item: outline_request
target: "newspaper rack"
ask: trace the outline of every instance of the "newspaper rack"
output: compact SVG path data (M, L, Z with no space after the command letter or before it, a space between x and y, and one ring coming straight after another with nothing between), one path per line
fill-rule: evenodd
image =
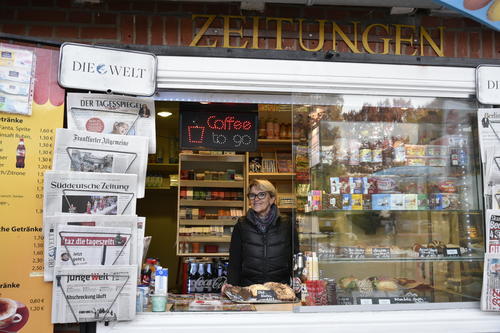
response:
M68 205L68 207L72 207L73 206L71 202L69 200L67 196L67 191L74 192L82 192L99 193L114 194L131 195L130 199L125 206L121 212L113 215L124 215L123 213L125 212L130 205L135 196L135 192L130 192L110 191L88 190L80 189L76 190L64 189L62 191L64 199L65 199ZM104 214L102 215L106 215L108 214Z
M121 293L126 285L130 279L130 275L113 275L113 279L118 278L125 278L125 282L120 286L120 288L112 300L109 306L105 311L102 319L96 318L95 322L96 321L102 322L106 321L106 316L110 315L115 317L111 320L117 320L116 315L111 309L116 302ZM71 312L76 323L80 323L80 322L70 301L66 292L62 286L61 281L61 277L69 277L71 274L59 274L55 276L56 286L60 289L63 296ZM98 318L99 312L95 314Z
M70 150L74 149L82 151L91 151L106 152L122 154L127 155L131 155L134 157L133 158L130 162L127 167L122 173L127 173L130 168L138 156L137 153L127 152L115 150L101 149L90 148L72 147L68 146L67 148L66 146L66 152L68 155L72 163L78 162L74 160L72 155L70 152Z

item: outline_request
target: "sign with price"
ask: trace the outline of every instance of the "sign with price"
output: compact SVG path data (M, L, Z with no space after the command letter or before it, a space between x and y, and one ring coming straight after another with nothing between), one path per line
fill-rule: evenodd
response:
M53 144L55 128L63 126L64 92L57 84L58 52L53 50L21 47L9 44L11 48L16 47L33 51L36 61L32 110L32 115L0 114L0 181L1 185L0 198L0 214L2 221L0 228L0 247L3 254L0 263L0 309L15 308L13 319L7 327L0 327L6 332L33 332L48 333L54 331L50 319L52 285L43 281L43 256L44 242L42 230L43 182L44 171L51 168ZM4 314L0 312L0 318L4 318Z
M229 151L255 151L257 148L257 136L258 116L257 112L225 112L203 111L183 111L181 114L181 126L180 131L181 149L212 150Z

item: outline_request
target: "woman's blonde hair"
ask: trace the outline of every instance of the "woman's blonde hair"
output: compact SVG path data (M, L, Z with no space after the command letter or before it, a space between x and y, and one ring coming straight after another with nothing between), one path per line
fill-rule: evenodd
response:
M267 180L259 179L254 179L250 181L248 188L248 193L250 193L252 189L252 187L254 187L260 190L265 191L269 193L271 197L275 197L277 196L277 192L275 187L272 183Z

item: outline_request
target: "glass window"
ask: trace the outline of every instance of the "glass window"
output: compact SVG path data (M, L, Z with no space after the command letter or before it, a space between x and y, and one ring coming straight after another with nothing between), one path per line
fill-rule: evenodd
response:
M295 262L295 279L300 278L305 286L302 290L302 305L381 304L457 302L479 301L482 281L482 267L484 248L481 184L475 101L440 98L341 95L335 96L314 96L296 96L297 103L293 105L293 158L296 172L294 187L297 198L296 216L301 255Z

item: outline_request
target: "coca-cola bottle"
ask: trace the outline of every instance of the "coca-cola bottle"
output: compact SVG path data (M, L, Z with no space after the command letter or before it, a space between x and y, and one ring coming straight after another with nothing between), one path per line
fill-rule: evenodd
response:
M204 265L203 263L199 263L198 266L197 278L195 282L195 292L197 293L201 293L205 292L205 287L204 283L205 271Z
M198 269L198 264L191 261L188 275L187 292L190 293L195 293L196 291L196 283L199 277Z
M24 139L25 138L21 137L17 147L16 154L16 168L24 168L25 166L25 155L26 151L25 146Z
M213 292L213 282L214 280L212 272L212 265L211 263L207 263L206 266L206 271L203 277L204 283L204 292L210 293Z

